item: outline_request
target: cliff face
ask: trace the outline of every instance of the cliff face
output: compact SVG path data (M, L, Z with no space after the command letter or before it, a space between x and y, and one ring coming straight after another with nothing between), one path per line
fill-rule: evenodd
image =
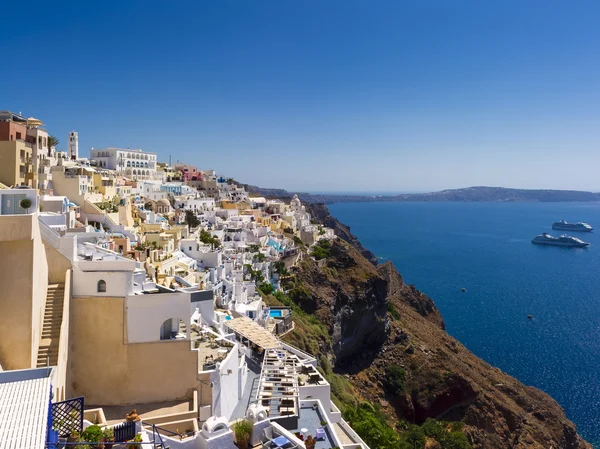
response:
M351 233L350 227L340 222L331 215L326 205L322 203L306 203L305 206L307 210L316 221L334 230L335 235L347 242L364 256L368 260L375 265L377 264L377 258L372 252L364 248L358 238Z
M591 449L590 445L580 438L573 424L566 418L562 409L551 397L535 388L527 386L478 358L445 332L442 317L431 299L411 286L406 285L391 262L376 267L361 254L364 250L347 228L339 225L333 226L337 233L348 232L344 241L337 240L331 249L331 256L319 264L306 257L295 277L306 289L299 305L326 326L331 336L331 346L320 348L334 365L335 371L346 376L361 399L380 405L386 415L420 424L430 417L442 420L465 422L465 428L474 448L497 449L513 448L518 449ZM404 391L391 393L384 388L386 366L399 365L407 372ZM335 220L319 205L321 212L313 215L323 220Z

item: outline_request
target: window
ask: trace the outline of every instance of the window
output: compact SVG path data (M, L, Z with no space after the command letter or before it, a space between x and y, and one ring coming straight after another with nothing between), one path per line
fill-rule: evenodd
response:
M99 280L97 284L97 292L102 292L102 293L106 292L106 282L103 280Z
M20 132L16 132L16 138L17 140L22 139L22 134Z
M190 245L189 250L190 251L192 251L192 247Z

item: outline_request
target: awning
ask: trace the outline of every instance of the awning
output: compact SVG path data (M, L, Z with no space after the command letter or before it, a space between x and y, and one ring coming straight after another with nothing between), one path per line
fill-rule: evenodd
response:
M277 348L281 347L279 340L270 332L266 329L262 327L248 317L239 317L225 322L224 325L229 328L234 332L247 339L265 350Z

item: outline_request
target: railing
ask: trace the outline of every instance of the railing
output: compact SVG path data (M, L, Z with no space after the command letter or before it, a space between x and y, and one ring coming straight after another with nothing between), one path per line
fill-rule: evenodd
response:
M74 432L82 433L83 425L84 397L79 397L52 404L52 427L57 433L59 437L67 437Z
M153 426L155 430L162 431L166 436L173 437L178 437L180 441L187 437L194 436L197 432L193 430L188 432L182 433L178 432L174 432L170 430L154 425ZM160 431L159 434L160 436Z
M115 432L115 440L111 443L113 448L129 447L133 444L140 449L151 447L155 449L159 448L164 449L168 449L158 429L154 424L146 426L146 431L151 434L152 439L148 441L132 442L136 435L136 422L127 422L120 425L114 426ZM85 441L74 442L54 441L50 435L46 444L46 449L72 448L76 449L79 447L88 449L90 447L98 447L98 442L83 442ZM116 429L123 425L125 426L123 431ZM133 429L133 434L130 430ZM108 444L105 441L104 445Z
M134 438L136 434L136 422L124 422L120 424L113 427L115 441L126 441L130 440Z

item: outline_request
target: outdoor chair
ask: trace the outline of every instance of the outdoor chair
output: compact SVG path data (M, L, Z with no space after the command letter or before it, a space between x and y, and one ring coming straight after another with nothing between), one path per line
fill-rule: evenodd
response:
M261 440L263 443L263 447L267 447L270 448L272 444L273 436L273 431L272 427L268 427L262 430Z
M322 439L320 440L325 440L326 438L326 433L323 427L316 429L316 434L315 439L317 440Z

